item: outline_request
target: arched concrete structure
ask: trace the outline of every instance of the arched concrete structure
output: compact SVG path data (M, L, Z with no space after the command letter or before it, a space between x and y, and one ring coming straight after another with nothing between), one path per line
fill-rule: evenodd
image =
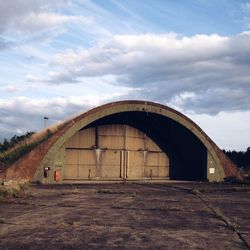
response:
M106 125L125 125L137 129L146 135L159 146L169 159L169 178L181 180L198 180L221 181L228 176L240 176L236 167L223 153L209 137L203 132L201 128L188 118L182 114L168 107L156 103L141 101L120 101L100 106L69 120L53 129L51 136L3 172L1 173L0 177L5 178L25 179L50 183L60 183L64 181L65 165L65 155L67 142L77 133L83 129ZM44 178L44 169L49 166L48 176ZM58 180L55 180L55 174L59 174Z

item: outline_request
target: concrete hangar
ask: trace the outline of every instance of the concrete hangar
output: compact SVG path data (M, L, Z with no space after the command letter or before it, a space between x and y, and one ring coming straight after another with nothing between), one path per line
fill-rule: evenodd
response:
M199 126L182 114L166 106L146 101L121 101L100 106L73 118L61 124L48 128L44 131L36 134L33 140L41 141L30 152L25 154L10 166L0 173L0 177L4 179L23 179L31 181L38 181L44 183L59 183L101 180L162 180L166 179L177 180L222 181L226 177L239 175L237 168L202 130Z

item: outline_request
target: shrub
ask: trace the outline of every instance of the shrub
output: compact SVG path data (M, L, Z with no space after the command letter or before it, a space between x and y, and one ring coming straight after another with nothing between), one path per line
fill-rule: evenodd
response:
M243 182L243 181L239 179L235 176L229 176L224 178L224 182L230 184L242 184Z
M17 198L22 197L26 194L25 193L29 186L29 183L27 182L21 182L19 183L15 181L8 181L7 184L9 185L3 185L7 182L3 182L0 186L0 200L2 200L8 198Z

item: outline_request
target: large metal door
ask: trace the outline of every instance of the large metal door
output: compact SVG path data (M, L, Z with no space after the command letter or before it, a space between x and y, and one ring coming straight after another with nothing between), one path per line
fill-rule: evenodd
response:
M65 145L65 156L64 179L74 179L78 180L91 179L131 179L154 178L168 178L169 172L169 161L167 156L158 146L158 145L142 132L132 127L125 125L104 125L96 127L82 130L73 135Z

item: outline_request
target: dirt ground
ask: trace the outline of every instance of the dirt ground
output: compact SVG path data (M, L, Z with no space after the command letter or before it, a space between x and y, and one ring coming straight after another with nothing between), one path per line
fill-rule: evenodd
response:
M119 183L68 185L33 185L29 188L26 197L0 201L0 249L144 249L249 249L250 241L250 186L216 184L168 182L164 183Z

